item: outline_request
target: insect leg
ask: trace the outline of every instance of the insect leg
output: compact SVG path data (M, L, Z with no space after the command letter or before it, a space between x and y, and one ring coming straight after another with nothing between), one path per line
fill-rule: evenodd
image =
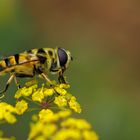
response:
M5 88L1 91L0 90L0 94L2 94L7 91L8 88L13 79L14 79L15 75L13 75L15 74L11 75L6 84Z
M21 87L18 80L17 81L17 77L15 75L14 80L19 90L20 87L21 89Z
M50 85L53 85L51 81L48 77L43 71L43 67L41 66L34 66L34 71L39 74L39 77L41 77L47 81Z
M59 72L59 74L58 79L59 83L65 83L66 84L67 83L64 77L62 72Z
M43 73L39 74L41 75L41 77L47 81L49 81L47 82L51 85L53 85L51 81L47 76L47 75Z
M65 79L64 79L63 75L59 75L58 79L59 83L66 83Z

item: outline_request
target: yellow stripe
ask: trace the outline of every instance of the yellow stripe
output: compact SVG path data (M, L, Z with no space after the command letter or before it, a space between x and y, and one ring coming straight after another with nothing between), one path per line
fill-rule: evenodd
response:
M10 56L9 59L9 63L10 61L11 66L16 65L15 57L14 56Z
M27 56L21 54L21 56L19 53L19 64L24 63L29 61L27 58Z
M4 68L6 68L6 64L4 60L1 60L0 62L0 66Z

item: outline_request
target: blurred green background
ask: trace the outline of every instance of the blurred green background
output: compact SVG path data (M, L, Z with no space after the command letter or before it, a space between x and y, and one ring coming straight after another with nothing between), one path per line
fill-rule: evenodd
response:
M102 1L95 0L66 0L25 0L21 1L15 0L0 0L0 56L6 56L10 55L34 48L47 47L60 47L65 48L71 51L74 58L74 60L66 73L68 80L71 85L71 91L78 99L83 109L82 114L78 116L87 119L92 124L94 129L100 137L100 140L138 140L140 136L140 82L140 2L137 0L100 0ZM13 135L17 137L18 140L26 140L29 129L30 116L26 114L26 118L21 117L16 125L0 125L0 129L3 129L6 135L9 136ZM14 82L9 89L4 100L10 103L14 102L13 96L16 90ZM0 84L2 89L9 75L1 77ZM20 81L24 84L24 79Z

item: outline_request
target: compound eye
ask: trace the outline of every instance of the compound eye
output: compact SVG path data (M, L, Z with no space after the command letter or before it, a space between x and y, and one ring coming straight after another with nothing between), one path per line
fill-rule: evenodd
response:
M58 48L58 55L60 63L60 66L63 66L61 67L65 66L66 62L67 62L68 58L67 54L65 50L61 48Z

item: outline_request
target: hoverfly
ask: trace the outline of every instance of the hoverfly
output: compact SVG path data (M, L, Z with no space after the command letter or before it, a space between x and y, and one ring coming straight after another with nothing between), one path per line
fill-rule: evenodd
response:
M8 88L13 79L15 82L18 88L20 88L20 85L17 79L17 77L23 78L26 77L33 77L36 75L38 75L44 79L51 85L51 81L48 77L47 73L57 74L59 83L66 83L66 82L63 76L64 71L68 68L69 64L72 59L71 54L70 52L62 48L54 48L56 49L50 48L41 48L37 49L32 49L28 51L10 56L5 58L5 59L0 60L0 76L4 75L5 74L10 73L10 77L7 82L5 87L0 93L1 94L7 91Z

